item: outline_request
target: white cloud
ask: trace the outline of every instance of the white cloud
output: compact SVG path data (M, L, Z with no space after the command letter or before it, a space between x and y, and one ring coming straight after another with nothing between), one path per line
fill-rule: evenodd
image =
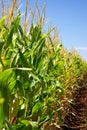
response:
M75 49L79 51L79 50L83 51L87 51L87 47L75 47Z

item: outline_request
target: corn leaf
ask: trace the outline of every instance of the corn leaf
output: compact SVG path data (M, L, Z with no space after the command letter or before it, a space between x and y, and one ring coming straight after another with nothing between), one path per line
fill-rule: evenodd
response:
M0 88L0 130L2 127L5 116L3 104L4 103L4 99L2 95L1 89L1 85Z
M12 76L13 72L11 69L6 69L8 70L4 70L3 72L0 72L0 83L4 83Z

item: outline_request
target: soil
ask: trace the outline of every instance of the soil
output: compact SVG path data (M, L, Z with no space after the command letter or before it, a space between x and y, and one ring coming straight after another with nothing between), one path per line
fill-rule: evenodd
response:
M70 104L68 113L65 118L64 123L60 130L87 130L87 74L84 74L82 81L81 79L79 83L79 87L77 88L73 94L73 102L74 103Z

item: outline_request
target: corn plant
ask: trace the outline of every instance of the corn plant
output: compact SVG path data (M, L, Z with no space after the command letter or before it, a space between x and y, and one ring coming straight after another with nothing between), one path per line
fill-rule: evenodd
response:
M0 129L17 130L23 129L38 130L49 129L51 125L56 124L56 127L59 127L62 123L67 110L68 104L71 100L71 95L77 80L84 69L85 62L76 54L73 52L68 52L59 41L55 43L54 39L51 35L51 31L55 29L51 29L48 33L44 33L43 31L42 20L41 23L32 22L27 32L26 32L24 27L21 23L21 13L12 16L11 22L8 21L8 17L4 16L0 19Z

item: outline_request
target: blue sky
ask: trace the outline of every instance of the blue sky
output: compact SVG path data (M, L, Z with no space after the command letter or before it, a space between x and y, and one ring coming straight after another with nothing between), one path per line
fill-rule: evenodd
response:
M60 39L65 47L66 48L69 50L76 49L83 58L87 60L87 0L38 0L39 2L39 7L42 7L45 2L46 4L46 18L47 18L49 23L48 24L52 23L53 26L57 26L58 27L58 31L60 36ZM29 0L29 2L30 6L34 7L35 3L36 0ZM25 0L20 0L22 4L22 7L20 8L24 8L24 6ZM5 3L8 2L12 1L10 0L4 0Z
M65 47L66 48L69 50L76 49L83 58L87 60L87 0L39 0L39 6L42 6L44 2L45 4L46 2L46 16L48 20L49 18L49 24L51 20L53 26L57 26L58 27L58 31L60 36L60 39ZM35 2L35 0L29 0L31 5L33 5Z

